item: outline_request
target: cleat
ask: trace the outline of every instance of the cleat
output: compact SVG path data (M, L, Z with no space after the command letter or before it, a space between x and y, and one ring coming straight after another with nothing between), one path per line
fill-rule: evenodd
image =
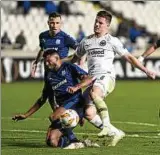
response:
M97 143L90 141L92 140L87 139L85 140L84 141L85 146L90 147L100 147Z
M78 149L86 147L85 146L85 144L81 142L74 142L76 143L72 143L62 149Z
M102 131L99 133L98 132L98 137L103 137L108 135L108 131L107 127L103 127Z
M125 133L122 131L120 129L118 133L115 133L115 134L112 139L112 140L108 146L116 146L116 145L119 141L125 137Z

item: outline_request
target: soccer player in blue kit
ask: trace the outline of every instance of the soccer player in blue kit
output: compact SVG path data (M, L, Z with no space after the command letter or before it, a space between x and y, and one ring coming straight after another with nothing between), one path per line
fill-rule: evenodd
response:
M46 79L53 91L54 101L56 105L57 103L57 108L54 113L50 117L51 123L52 121L51 125L48 130L47 137L47 144L54 147L65 147L71 143L76 147L72 147L75 149L78 148L82 148L86 146L88 143L80 142L78 142L76 137L72 131L72 129L70 129L62 128L61 124L59 120L60 115L67 109L74 109L78 114L80 118L80 119L84 117L84 102L81 88L87 86L93 82L94 80L93 78L87 75L87 73L76 65L70 63L64 62L62 62L58 53L56 50L50 49L52 50L47 50L44 54L44 58L47 66L49 66L50 70L47 75Z
M39 38L39 43L40 49L34 62L33 61L31 76L35 78L35 74L38 62L40 61L43 55L43 53L49 49L55 49L58 51L60 58L64 61L66 61L70 58L66 58L68 57L69 48L71 48L75 50L78 44L73 38L64 32L60 29L62 24L61 17L61 15L55 12L54 12L49 15L48 22L49 30L40 33ZM18 120L22 120L27 118L33 114L43 106L47 99L48 99L50 105L53 110L54 110L54 106L52 103L53 100L52 91L48 84L47 85L46 78L48 70L47 66L45 64L45 71L44 82L45 80L44 87L42 93L42 95L37 99L35 103L27 112L23 114L19 114L14 116L13 119Z

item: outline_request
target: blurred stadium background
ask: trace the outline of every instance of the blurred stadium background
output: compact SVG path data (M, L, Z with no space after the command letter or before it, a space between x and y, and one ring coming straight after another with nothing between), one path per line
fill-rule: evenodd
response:
M160 13L160 1L132 1L95 1L93 2L81 1L18 1L20 2L13 1L1 1L1 48L2 50L1 55L3 59L2 62L2 81L7 82L19 79L29 79L31 61L36 55L39 49L39 42L38 37L40 32L44 31L48 29L47 21L49 13L56 11L62 14L62 18L63 24L62 29L78 40L83 39L78 37L78 33L81 24L83 35L79 36L81 37L89 35L93 33L93 26L96 13L100 10L103 9L109 10L113 15L113 19L111 24L110 31L111 34L118 37L129 51L136 56L138 56L151 44L156 41L160 34L160 19L159 21ZM158 72L160 67L160 62L156 59L160 57L160 52L154 52L151 57L157 58L148 64L146 65ZM43 64L40 64L40 68L37 72L37 79L43 79ZM116 67L117 73L120 72L120 78L124 78L129 75L122 75L125 74L131 74L126 72L128 71L123 71L124 73L121 73L121 68L125 68L124 66L122 67ZM141 73L137 71L131 75L131 78L145 78L144 74ZM12 78L6 77L11 67L13 76ZM71 49L70 54L74 53ZM26 67L26 70L22 69ZM160 77L159 73L157 77ZM11 76L11 74L7 76Z
M85 36L93 33L93 26L96 13L101 9L105 9L109 11L113 14L113 18L110 29L111 34L118 37L129 51L134 55L138 57L148 46L156 41L160 36L160 1L38 1L1 1L1 57L2 105L2 155L27 154L50 154L54 152L51 148L46 150L44 141L45 137L45 132L49 123L46 119L51 111L48 105L30 119L15 124L11 121L11 117L16 113L24 112L32 105L36 98L40 95L43 84L42 80L44 74L43 63L39 63L35 79L30 79L31 68L31 64L35 57L39 49L38 37L39 33L48 29L47 21L48 17L48 13L55 11L59 12L62 16L63 24L62 29L75 38L78 38L79 25L81 25ZM149 155L160 154L159 145L160 147L160 123L158 113L160 102L159 94L160 90L159 84L160 74L160 50L158 49L145 61L145 65L149 68L157 71L157 81L143 81L147 77L138 70L133 69L129 64L124 62L117 57L115 61L115 66L117 74L117 78L124 81L117 81L117 89L108 97L110 114L114 124L124 130L127 134L127 138L122 141L116 148L110 148L102 147L102 149L89 149L76 152L64 151L63 154L72 154L76 155L83 154L107 154L113 155L131 154L135 155L142 154ZM83 133L97 133L97 130L88 124L83 128L77 128L76 132L81 133L79 136L83 138ZM53 153L57 155L62 152L57 150ZM22 36L18 40L17 36L21 33ZM70 50L70 55L74 52ZM3 36L5 39L2 43ZM93 138L95 141L95 137L92 134Z

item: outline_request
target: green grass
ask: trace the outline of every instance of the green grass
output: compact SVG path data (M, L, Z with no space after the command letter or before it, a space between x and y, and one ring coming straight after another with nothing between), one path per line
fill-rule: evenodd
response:
M58 155L62 154L65 155L71 154L69 155L160 155L160 135L158 136L160 132L160 121L159 117L160 97L160 86L158 81L154 82L148 81L118 81L116 87L114 91L106 100L110 114L111 120L115 126L125 131L127 135L123 140L118 143L116 147L107 147L107 138L98 139L95 135L90 134L92 133L97 134L99 131L88 123L86 122L84 127L77 127L75 131L80 139L84 139L87 137L92 140L96 141L102 146L99 148L88 148L76 150L66 150L60 149L50 148L45 145L45 140L46 130L49 124L47 118L50 114L51 110L48 104L46 104L36 113L32 117L20 122L12 122L11 117L15 114L22 113L28 110L28 109L40 95L43 83L35 82L31 82L6 84L2 84L2 93L1 95L2 99L2 103L1 107L2 117L1 122L2 128L1 135L2 133L1 143L2 141L1 151L2 155L49 155L51 154ZM133 137L136 133L139 137Z

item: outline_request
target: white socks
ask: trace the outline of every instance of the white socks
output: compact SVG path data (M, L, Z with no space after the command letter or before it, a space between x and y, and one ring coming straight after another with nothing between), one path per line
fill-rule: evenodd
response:
M89 121L89 122L95 126L96 127L100 129L104 128L103 127L103 124L101 119L99 115L96 115L93 119Z

